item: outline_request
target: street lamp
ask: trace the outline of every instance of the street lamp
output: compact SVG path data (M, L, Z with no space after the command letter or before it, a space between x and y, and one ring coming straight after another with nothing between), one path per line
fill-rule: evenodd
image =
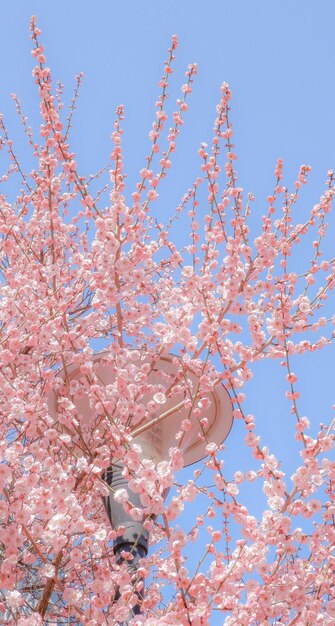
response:
M160 389L156 413L151 412L146 422L134 428L132 442L140 445L142 451L141 456L158 462L169 458L169 448L178 446L183 452L184 466L191 465L207 456L206 447L210 441L219 445L225 440L232 426L233 412L231 400L227 390L220 382L209 391L201 394L201 400L198 399L198 389L200 385L200 376L189 366L182 364L179 358L165 353L152 362L148 356L143 360L150 365L146 381L150 389ZM141 558L147 555L149 535L142 522L133 520L125 511L122 504L115 501L113 495L116 489L126 489L130 505L142 509L140 495L130 490L127 479L123 474L124 465L118 460L105 470L103 477L111 489L110 495L104 498L106 511L113 529L124 528L122 534L117 536L113 544L113 550L118 563L125 562L122 553L131 553L132 559L126 561L130 571L135 572ZM100 353L93 356L94 371L100 386L112 385L115 381L115 373L108 361L108 353ZM89 421L92 410L88 399L82 395L73 401L79 414L85 421ZM83 377L79 368L70 367L67 372L67 381L78 381ZM57 393L52 396L50 409L53 414L57 414ZM145 405L152 400L149 393L141 397L141 403ZM141 612L138 604L132 608L132 613L128 619ZM143 590L137 593L139 600L143 597ZM182 424L187 420L187 429L183 431ZM188 388L188 398L185 402L185 388ZM179 382L184 383L178 387Z

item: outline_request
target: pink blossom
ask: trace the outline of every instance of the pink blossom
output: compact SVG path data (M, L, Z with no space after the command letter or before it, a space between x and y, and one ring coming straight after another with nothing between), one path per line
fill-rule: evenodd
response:
M187 117L197 65L189 64L174 106L170 106L177 38L173 36L159 84L147 153L140 169L138 182L131 188L124 170L123 106L116 107L109 166L89 177L82 169L82 158L73 152L70 132L82 76L76 77L74 98L67 112L62 109L62 86L53 80L34 16L30 21L34 63L33 78L40 101L41 121L37 137L29 125L17 95L12 98L33 155L28 177L19 162L20 141L16 148L0 115L1 146L10 163L1 176L0 253L2 260L0 311L1 424L0 433L0 614L21 626L39 626L54 619L95 626L126 621L137 603L142 611L131 620L138 626L205 626L217 618L227 626L281 623L332 625L335 615L332 575L334 567L334 423L318 425L319 416L299 414L304 404L304 379L293 372L306 353L311 362L318 350L331 349L335 322L331 296L335 283L335 263L327 239L335 190L334 172L330 169L317 205L299 210L298 203L311 166L302 165L292 185L285 177L283 159L278 159L265 200L244 191L236 170L238 152L231 123L231 90L222 83L211 139L198 145L199 171L176 205L163 201L165 182L174 175L173 162ZM269 360L278 362L289 404L284 401L278 432L277 411L268 411L259 387L255 397L252 386ZM132 553L123 549L120 558L114 544L135 521L150 535L149 553L136 564ZM110 506L121 504L127 517L127 524L111 526L102 499ZM229 391L236 421L231 451L221 443L229 427L230 402L221 385ZM279 443L267 438L270 431L282 433L291 457L278 455ZM105 480L117 464L123 467L119 484L110 486ZM256 398L268 424L246 411ZM272 407L278 402L282 387L276 379L271 387Z
M117 489L114 494L114 498L116 501L117 502L123 504L127 502L128 498L128 494L126 490L127 489L121 488L119 489Z
M154 394L153 399L155 403L160 404L164 404L166 401L166 397L164 393L160 392Z

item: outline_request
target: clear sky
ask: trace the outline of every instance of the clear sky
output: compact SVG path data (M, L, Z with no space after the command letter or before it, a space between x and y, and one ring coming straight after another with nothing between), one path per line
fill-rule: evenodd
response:
M94 172L106 163L110 151L114 109L120 103L125 105L125 163L131 190L149 147L147 135L154 117L154 103L159 91L157 85L172 35L177 32L179 39L172 94L179 98L184 71L189 61L198 63L198 73L171 174L161 192L164 197L164 212L173 209L198 174L199 160L197 150L201 141L209 141L222 81L228 81L233 91L232 118L238 155L237 166L241 187L256 194L255 210L261 213L274 184L273 172L277 156L284 159L287 185L292 183L301 164L312 165L311 182L303 192L302 214L317 202L324 187L327 170L335 168L334 79L335 57L335 2L331 0L206 0L169 0L165 2L144 0L16 0L11 2L3 0L1 9L0 65L1 71L0 106L12 135L20 143L22 135L9 94L14 91L21 98L23 107L37 129L37 96L31 75L33 60L30 54L29 21L32 14L37 15L53 76L64 84L65 101L70 102L75 75L83 70L85 77L72 134L73 145L81 171L86 174ZM290 474L292 451L287 444L293 432L283 376L279 377L280 365L255 367L256 377L248 389L247 409L255 414L264 445L269 444ZM312 423L330 423L332 417L334 353L330 349L303 359L294 366L303 381L299 388L304 394L300 404L302 414L307 413ZM250 461L241 459L243 430L240 424L236 424L227 443L226 463L229 474Z

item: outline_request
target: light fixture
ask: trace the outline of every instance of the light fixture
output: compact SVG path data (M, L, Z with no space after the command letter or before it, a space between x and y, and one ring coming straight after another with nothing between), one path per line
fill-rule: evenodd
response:
M170 354L164 354L153 360L147 355L139 357L141 366L146 365L146 386L154 390L152 397L148 391L140 399L141 405L146 406L151 402L151 410L144 421L132 427L130 415L129 426L134 435L132 442L141 445L141 458L148 458L158 462L169 458L169 448L178 446L183 452L184 466L188 466L207 456L206 447L209 443L221 444L229 433L233 420L233 412L231 400L227 390L221 383L216 384L213 388L199 396L198 389L201 384L200 376L186 363L182 362L180 358ZM103 476L112 491L104 500L105 506L112 527L115 531L122 526L125 530L114 542L113 549L118 563L123 562L122 552L131 552L133 558L127 562L129 569L135 573L140 559L147 555L149 534L143 527L143 523L132 519L125 511L122 504L115 501L113 494L118 488L126 489L130 505L142 509L140 495L129 490L127 478L123 474L123 463L118 460L105 471ZM111 365L109 353L103 352L92 356L94 372L100 386L114 385L117 371ZM74 395L73 402L83 422L89 423L92 412L89 400L82 392ZM78 381L83 378L80 368L70 367L67 371L67 382ZM50 411L55 417L58 412L58 397L56 391L49 400ZM129 619L140 612L139 603L132 608ZM157 400L157 409L153 410L152 402ZM143 596L143 590L137 594L140 600ZM69 426L66 431L76 435Z

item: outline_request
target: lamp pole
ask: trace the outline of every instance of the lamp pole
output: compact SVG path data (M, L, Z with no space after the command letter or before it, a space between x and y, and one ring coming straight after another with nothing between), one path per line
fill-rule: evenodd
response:
M231 399L225 387L220 382L202 396L201 411L195 412L184 406L184 395L182 391L170 396L169 391L179 378L179 360L173 355L167 354L158 358L148 376L148 383L153 389L155 385L165 389L163 409L166 416L163 420L163 415L153 418L147 428L143 425L135 431L133 442L139 444L142 450L141 457L153 460L157 463L169 457L169 449L178 445L183 452L184 466L191 465L207 456L206 447L210 441L220 445L229 434L233 420L233 411ZM124 475L122 462L118 461L106 469L103 478L110 488L110 494L104 498L104 504L111 526L116 531L122 527L124 531L114 540L113 548L117 564L126 563L130 574L137 571L140 560L146 556L148 551L149 532L143 526L142 521L135 521L124 509L123 504L114 500L114 492L121 488L126 491L129 504L139 509L143 508L139 494L130 490L127 479ZM115 378L115 374L108 362L108 353L100 353L93 357L94 367L97 378L102 386L113 385ZM135 591L138 600L121 626L126 626L134 615L141 615L141 602L144 596L144 581L139 579L142 586L139 591ZM189 367L184 375L188 389L196 396L200 383L199 376ZM88 400L82 397L73 400L78 412L85 420L89 420L92 410ZM67 380L80 380L82 376L78 368L67 368ZM189 427L177 441L176 436L181 430L181 425L184 420L189 421ZM57 395L53 393L50 410L57 415ZM141 398L141 404L146 404L152 399L148 394ZM131 554L131 559L125 558L126 553Z
M104 479L111 488L111 493L104 500L106 511L112 528L117 529L121 526L124 528L122 535L117 537L113 543L113 551L118 565L126 562L130 574L136 573L141 559L147 556L148 550L149 532L143 528L143 523L140 521L135 521L125 512L122 504L115 501L113 495L114 490L122 488L127 490L128 498L128 502L137 508L142 508L139 494L135 493L128 488L128 480L122 475L123 466L115 464L107 469L104 475ZM130 611L128 619L121 625L126 626L131 618L135 615L141 615L140 604L144 596L144 579L138 579L138 582L143 584L141 590L134 593L138 596L138 602ZM123 556L123 552L131 554L131 560L125 559Z

